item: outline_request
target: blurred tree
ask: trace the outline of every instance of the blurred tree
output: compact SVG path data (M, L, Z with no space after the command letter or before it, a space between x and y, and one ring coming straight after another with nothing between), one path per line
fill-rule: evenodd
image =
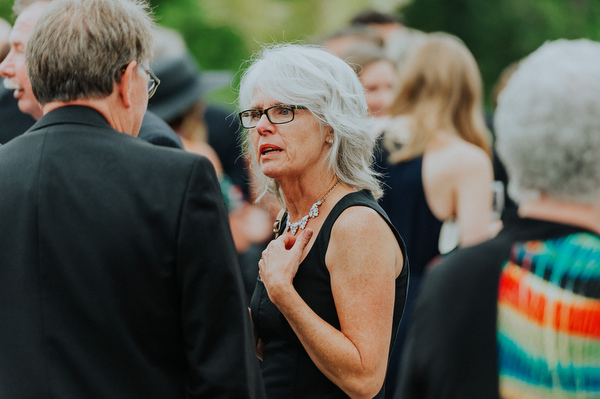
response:
M161 25L178 30L183 36L192 53L203 69L227 69L237 71L242 63L263 43L296 41L313 42L340 28L348 22L353 15L367 8L376 8L388 11L408 0L251 0L149 0ZM0 16L10 21L14 21L11 9L14 0L0 0Z
M460 37L470 49L479 63L483 76L486 93L489 93L502 70L511 63L520 59L532 52L546 41L561 38L572 39L586 37L595 40L600 39L600 2L596 0L541 0L533 1L511 0L413 0L412 3L400 10L409 26L426 31L444 31Z
M224 70L237 71L242 61L248 58L250 53L241 33L233 25L221 23L206 18L207 12L205 3L197 0L151 0L157 19L157 23L163 26L177 30L183 37L187 46L203 71L212 70ZM205 99L209 102L232 108L236 96L231 87L237 87L237 79L228 86L207 94Z
M201 2L194 0L180 0L176 1L166 0L151 0L159 24L179 31L184 38L189 49L203 69L238 69L241 60L246 58L248 53L241 33L229 25L212 23L205 18L206 11Z
M15 18L12 11L12 7L15 1L11 0L0 0L0 17L11 23L11 26L14 22Z
M353 15L369 7L373 2L387 3L389 8L404 0L254 0L150 0L161 25L178 30L183 36L192 53L203 69L225 69L237 72L260 45L265 43L298 41L309 43L314 42L346 24ZM228 88L215 93L219 102L232 103L235 98L235 92ZM231 84L232 89L237 87L239 73Z
M380 8L384 6L379 3L386 4L388 9L393 9L394 5L407 2L405 0L254 0L200 0L207 11L207 19L217 23L233 25L246 34L245 38L248 49L253 50L257 49L261 43L300 41L309 43L317 41L322 37L344 26L351 18L355 14L378 3Z

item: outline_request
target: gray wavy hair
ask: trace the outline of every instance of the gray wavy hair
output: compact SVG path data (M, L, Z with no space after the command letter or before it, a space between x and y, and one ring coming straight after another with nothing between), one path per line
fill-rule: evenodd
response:
M562 40L546 43L523 61L500 94L495 119L497 135L497 150L509 173L509 193L518 201L538 198L542 193L558 200L591 204L600 204L600 108L600 43L582 39L573 41Z
M87 98L104 98L112 93L114 82L119 82L122 68L135 59L140 64L148 64L151 58L154 22L147 2L142 0L52 0L33 29L26 48L26 61L33 92L40 104L56 101L70 101Z
M276 44L263 47L254 57L251 65L243 74L240 85L238 104L240 110L249 109L255 89L268 94L272 100L283 104L300 105L305 106L320 121L322 134L332 128L335 141L325 160L328 170L333 172L340 181L357 190L366 189L371 191L376 199L383 195L377 172L372 169L375 140L371 134L372 122L368 117L368 111L363 87L354 71L342 60L318 46L294 44ZM248 131L244 131L242 139L245 154L249 159L259 181L259 198L268 193L272 194L285 206L278 182L263 175L254 154Z

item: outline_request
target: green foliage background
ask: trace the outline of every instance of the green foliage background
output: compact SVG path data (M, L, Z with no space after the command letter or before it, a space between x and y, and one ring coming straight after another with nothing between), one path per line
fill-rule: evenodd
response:
M181 34L203 70L223 69L232 71L234 78L230 86L209 94L208 100L230 107L235 101L235 89L239 81L239 72L244 66L245 61L249 60L253 52L266 43L296 41L311 43L345 25L354 14L373 6L374 0L199 0L151 0L159 23L164 26L177 29ZM391 10L399 4L398 0L379 0L386 10Z
M402 15L408 26L425 31L444 31L460 37L472 51L481 68L487 94L502 70L512 62L522 58L548 40L585 37L600 41L600 0L224 0L150 0L160 24L180 31L203 70L228 70L235 74L261 43L288 41L314 42L345 25L353 15L368 8ZM231 85L213 94L210 101L231 104L235 98L237 75ZM12 23L14 19L11 9L13 0L0 0L0 16Z
M13 1L7 0L0 0L0 17L8 21L12 24L13 20L14 22L14 17L12 13L12 9Z
M483 76L486 92L490 93L492 87L502 70L511 63L519 60L535 50L546 41L562 38L572 39L585 38L600 40L600 1L596 0L415 0L401 10L409 26L426 31L445 31L460 37L473 53L479 64Z

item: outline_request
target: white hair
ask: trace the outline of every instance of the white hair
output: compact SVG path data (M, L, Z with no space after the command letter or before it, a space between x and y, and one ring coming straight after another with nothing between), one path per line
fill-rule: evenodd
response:
M509 174L509 193L518 201L538 198L542 193L556 200L584 203L600 204L600 44L586 39L572 40L562 40L546 43L523 61L500 94L495 119L497 138L497 150Z
M327 130L333 129L334 143L325 161L329 170L333 171L339 180L353 188L370 190L376 198L381 197L382 191L376 172L372 169L375 140L371 134L373 121L368 118L368 111L363 87L354 71L344 61L321 48L316 46L293 44L279 44L264 47L255 57L251 66L244 72L240 85L238 104L241 110L249 108L255 91L258 90L266 94L274 101L285 104L306 106L311 113L321 122L323 136ZM270 192L276 196L283 205L283 199L277 182L263 175L254 156L249 138L246 130L243 140L244 149L261 181L260 195Z

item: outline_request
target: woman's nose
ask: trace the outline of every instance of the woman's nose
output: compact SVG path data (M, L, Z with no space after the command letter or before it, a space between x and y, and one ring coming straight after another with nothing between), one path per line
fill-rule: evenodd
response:
M258 132L263 135L263 131L266 133L270 132L273 125L272 124L265 113L260 118L256 125L257 132Z

